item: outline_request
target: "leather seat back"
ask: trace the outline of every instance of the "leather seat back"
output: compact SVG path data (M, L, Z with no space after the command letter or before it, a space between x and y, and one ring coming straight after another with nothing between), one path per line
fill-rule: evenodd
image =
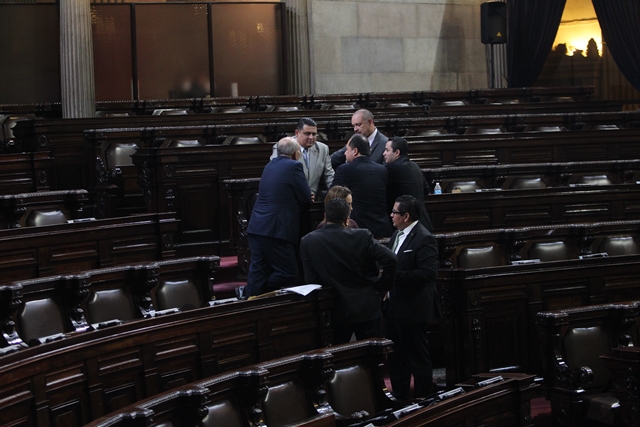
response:
M276 427L294 424L309 418L315 415L309 410L311 405L306 398L306 392L302 386L292 381L290 381L274 386L270 386L263 405L266 425Z
M202 427L216 427L220 426L231 427L244 427L245 424L242 421L242 417L231 401L227 399L212 403L207 406L208 412L201 422Z
M111 143L105 151L106 163L108 168L113 168L119 166L126 166L133 165L131 155L135 153L138 148L137 144L133 143Z
M374 388L371 377L364 366L356 365L340 369L336 369L334 373L334 377L329 381L327 389L329 403L336 412L344 416L349 416L355 413L363 410L372 415L378 412L376 406L376 402L374 394Z
M447 193L452 193L455 188L456 192L459 189L461 193L470 192L474 192L481 187L475 181L451 181L443 191Z
M480 268L505 265L505 259L496 246L489 246L487 247L464 248L457 257L457 264L458 268L463 268L467 269Z
M28 343L32 340L57 334L66 332L63 310L51 297L46 299L27 301L19 311L17 315L18 332L23 341Z
M177 308L183 311L199 308L203 306L203 300L200 294L197 284L187 279L182 280L163 280L158 283L156 294L158 309L163 310L173 308Z
M636 239L631 236L620 236L618 237L608 237L601 242L599 246L599 252L606 252L609 256L628 255L636 254L640 253L640 248Z
M61 224L67 223L68 219L64 213L60 210L32 210L28 215L25 220L25 225L29 227L36 226L41 226Z
M533 244L529 250L529 259L540 259L541 262L558 261L571 259L575 259L575 258L566 244L560 240L556 242L542 242Z
M566 364L570 367L575 368L583 366L587 366L593 370L593 381L582 386L586 390L600 390L607 387L610 377L609 372L600 356L605 355L611 352L612 344L606 329L602 325L587 327L575 327L567 331L563 339L563 346Z
M539 177L521 177L523 178L518 178L513 181L510 187L512 189L530 189L543 188L547 188L547 184Z
M90 295L86 305L87 307L87 320L92 324L103 322L110 320L117 319L124 321L131 320L136 317L134 303L131 296L121 289L114 289L110 290L93 291Z
M590 176L586 175L580 177L576 182L577 184L588 185L600 186L605 185L611 185L612 183L610 179L605 175L596 175Z

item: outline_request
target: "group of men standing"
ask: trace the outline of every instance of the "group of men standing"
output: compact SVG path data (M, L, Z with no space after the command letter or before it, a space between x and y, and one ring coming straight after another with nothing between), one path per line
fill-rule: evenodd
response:
M317 125L311 118L300 119L293 138L283 138L274 147L274 152L262 175L258 197L250 217L248 231L251 260L245 294L250 297L291 285L299 273L296 247L300 242L299 253L306 283L316 283L334 288L337 294L333 315L334 344L348 342L354 334L357 339L386 336L394 341L394 352L388 360L394 396L405 399L410 398L410 378L414 376L414 396L427 396L431 391L432 367L428 349L427 332L428 323L438 317L435 283L437 275L437 246L424 205L424 196L428 187L419 167L408 159L408 143L402 138L389 139L376 129L370 110L359 110L351 117L354 133L345 146L330 156L327 145L317 141ZM353 207L342 199L332 199L325 207L326 226L299 239L300 212L319 195L322 184L328 189L333 185L346 186L352 191ZM357 229L347 227L350 217L359 225ZM378 239L390 237L388 245L381 244ZM383 300L386 308L383 332Z

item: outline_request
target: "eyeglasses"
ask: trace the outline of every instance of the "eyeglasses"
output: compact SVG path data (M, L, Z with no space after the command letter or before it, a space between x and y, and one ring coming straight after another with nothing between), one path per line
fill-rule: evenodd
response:
M392 209L391 214L396 215L402 215L406 214L406 212L402 213L404 212L395 211L397 210L393 210Z

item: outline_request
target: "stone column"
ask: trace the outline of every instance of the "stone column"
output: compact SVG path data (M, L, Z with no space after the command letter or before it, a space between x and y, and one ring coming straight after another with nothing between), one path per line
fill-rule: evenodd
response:
M95 117L95 91L92 34L90 0L60 0L60 33L61 77L61 93L63 117L68 118Z
M287 88L288 94L304 95L313 93L311 85L312 80L311 77L312 64L309 49L309 28L307 0L285 0L284 6L286 9L285 20L286 32L288 33L287 46L289 65Z

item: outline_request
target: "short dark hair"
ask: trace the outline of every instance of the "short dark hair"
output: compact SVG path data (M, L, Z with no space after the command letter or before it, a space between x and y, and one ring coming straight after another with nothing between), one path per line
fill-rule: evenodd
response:
M392 151L400 150L400 155L408 155L409 148L408 147L408 143L406 139L399 137L393 137L391 140L391 145Z
M370 147L369 142L366 137L360 134L354 134L347 143L352 148L357 148L360 155L369 156L370 152Z
M349 216L350 212L350 208L347 202L343 199L339 198L335 198L328 202L325 208L326 221L333 223L344 224Z
M403 214L408 213L410 217L411 221L415 221L419 219L420 215L420 202L414 196L408 195L400 195L395 201L398 205L398 211Z
M311 118L307 117L302 117L299 121L297 125L297 130L300 131L304 128L305 125L310 126L317 127L317 123Z

